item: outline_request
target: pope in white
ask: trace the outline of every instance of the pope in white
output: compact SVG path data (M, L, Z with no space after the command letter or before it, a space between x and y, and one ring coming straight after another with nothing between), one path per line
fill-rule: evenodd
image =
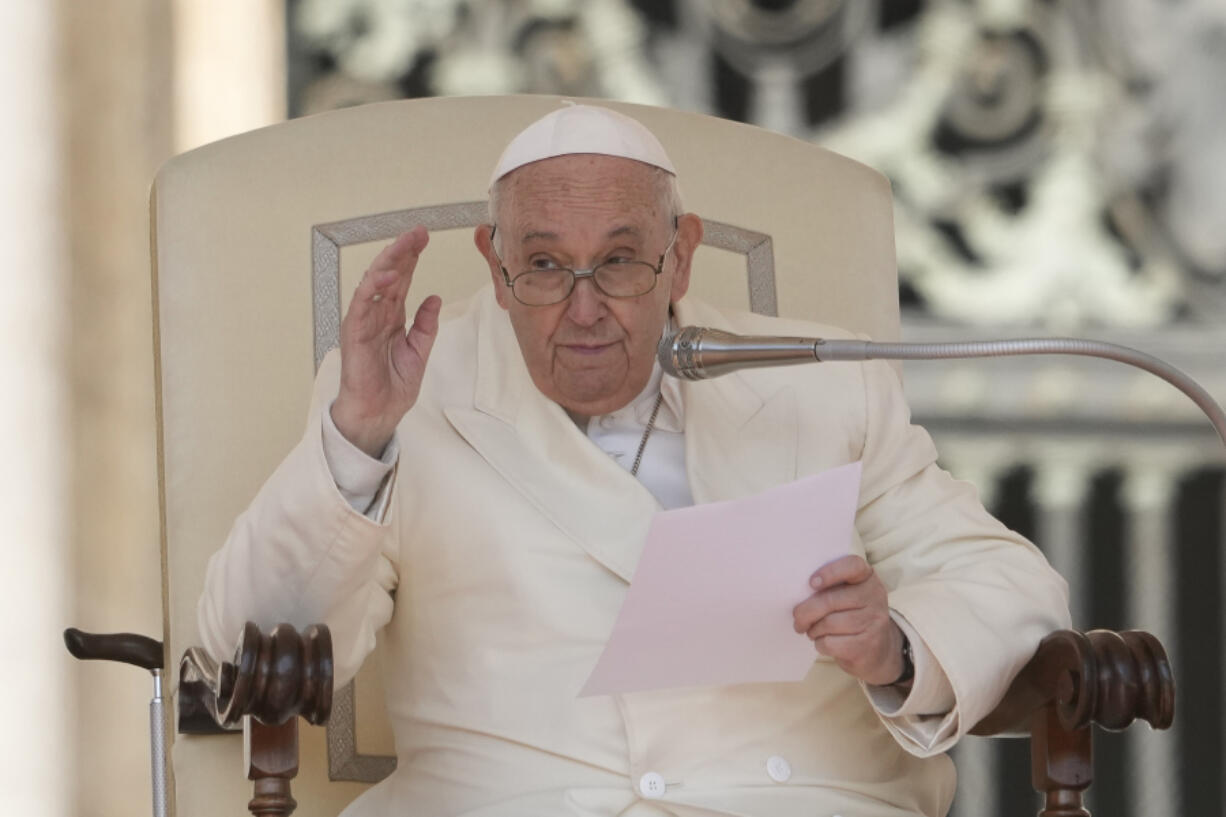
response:
M670 320L756 334L851 337L838 328L719 311L686 296L703 222L683 208L674 168L659 141L638 122L604 108L561 107L514 137L497 163L490 187L490 219L473 236L492 284L443 317L438 297L426 297L407 320L414 268L429 261L425 229L407 232L380 253L360 281L341 327L341 348L321 366L305 435L262 489L211 562L199 611L202 637L215 656L226 656L243 621L327 623L333 631L339 685L351 677L383 631L385 685L400 765L345 812L356 815L868 815L944 815L952 798L955 773L945 751L992 708L1045 634L1068 625L1066 587L1034 547L987 515L969 487L940 470L928 435L911 424L894 371L880 363L748 371L693 384L662 376L654 351ZM653 514L665 508L736 498L858 459L864 466L851 555L810 575L811 596L792 611L795 637L813 640L815 662L804 682L704 687L578 698L617 616Z

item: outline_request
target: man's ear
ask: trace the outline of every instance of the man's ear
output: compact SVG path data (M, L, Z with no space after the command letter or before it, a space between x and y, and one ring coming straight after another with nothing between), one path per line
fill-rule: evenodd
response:
M677 228L677 235L673 248L676 259L676 266L671 280L670 303L680 300L688 289L690 279L693 256L703 237L703 229L702 220L694 213L687 213L678 217Z
M508 309L508 302L509 290L505 282L500 262L494 250L492 238L493 229L492 225L484 224L475 227L473 239L475 246L485 259L489 267L495 296L499 305L504 309Z

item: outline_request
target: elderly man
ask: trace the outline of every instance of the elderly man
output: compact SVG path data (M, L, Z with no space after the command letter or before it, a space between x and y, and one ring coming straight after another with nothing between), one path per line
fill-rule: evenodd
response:
M397 771L350 806L356 815L939 815L947 812L954 788L953 768L943 752L991 708L1045 633L1068 624L1065 586L1033 547L988 516L969 489L937 468L931 440L909 420L893 370L876 363L746 372L714 381L684 384L662 376L653 353L670 320L765 334L848 336L836 329L745 314L722 314L685 296L703 223L682 208L673 166L655 137L634 120L605 109L569 105L539 120L513 139L493 172L489 223L474 233L493 283L443 321L437 297L425 298L406 331L406 300L428 237L420 228L403 235L378 255L358 286L341 328L341 350L322 365L305 437L272 476L211 563L199 618L206 645L225 656L242 621L325 621L333 628L339 684L353 675L383 629L386 683L399 760ZM662 690L577 698L612 628L653 514L661 509L735 498L857 459L864 466L852 552L807 576L813 595L794 608L791 626L816 644L815 664L803 682Z

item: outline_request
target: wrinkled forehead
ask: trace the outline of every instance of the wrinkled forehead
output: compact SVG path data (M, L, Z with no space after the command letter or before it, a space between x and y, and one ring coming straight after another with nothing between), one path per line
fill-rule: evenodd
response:
M591 154L576 154L545 159L520 167L500 179L491 192L497 208L497 220L508 227L568 218L612 219L632 223L649 223L660 219L661 214L670 209L670 175L663 170L631 159Z

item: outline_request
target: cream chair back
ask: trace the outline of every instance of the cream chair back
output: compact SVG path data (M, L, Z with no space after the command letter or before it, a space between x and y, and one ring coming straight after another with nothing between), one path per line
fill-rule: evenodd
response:
M484 199L490 171L505 142L526 124L561 104L557 97L416 99L365 106L296 120L217 142L168 161L155 180L151 201L165 624L165 641L171 662L199 640L194 615L208 557L223 543L230 525L301 434L316 363L336 342L339 320L356 280L378 248L407 227L421 222L434 231L409 300L436 292L452 303L488 281L488 269L473 247L471 227L486 220ZM717 303L837 324L887 340L899 335L891 196L886 179L860 164L798 140L703 115L588 99L635 116L659 136L678 168L687 209L705 218L706 239L695 260L691 291ZM329 731L303 727L301 771L294 785L299 816L332 815L394 766L376 669L369 660L351 690L339 691ZM177 737L172 744L176 807L179 817L243 813L251 791L241 769L241 740L233 736Z

